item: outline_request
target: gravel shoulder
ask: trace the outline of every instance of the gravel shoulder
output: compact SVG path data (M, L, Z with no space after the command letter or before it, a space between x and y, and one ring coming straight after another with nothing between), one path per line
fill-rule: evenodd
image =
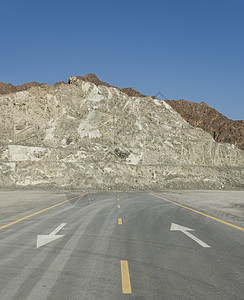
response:
M163 195L167 198L177 202L191 207L197 209L210 215L221 219L239 226L244 227L244 191L232 191L200 190L196 191L188 190L176 190L172 191L168 191L160 194Z
M30 210L35 209L46 206L55 204L64 200L66 200L64 192L52 191L47 191L31 190L27 191L21 190L17 190L13 191L0 191L0 222L3 220L16 215L26 212Z

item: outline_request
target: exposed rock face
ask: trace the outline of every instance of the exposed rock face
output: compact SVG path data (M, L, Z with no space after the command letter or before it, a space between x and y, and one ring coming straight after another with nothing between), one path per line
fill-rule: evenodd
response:
M146 97L146 96L137 91L130 87L128 88L121 88L120 90L129 96L134 97Z
M0 94L7 94L12 93L29 89L29 88L34 86L38 86L40 85L39 83L34 81L35 82L25 83L24 84L17 86L15 86L10 83L7 84L0 82Z
M165 188L244 188L244 152L233 145L228 144L216 143L208 133L199 128L193 127L165 102L147 97L130 97L116 88L93 84L75 77L71 77L68 84L61 83L53 86L41 85L25 91L0 96L0 107L1 111L0 126L0 183L2 187L25 187L36 186L86 189L95 185L103 189L146 190L157 190Z
M96 75L92 73L91 73L84 76L77 76L77 78L83 80L87 82L91 82L98 86L99 85L103 85L109 87L113 87L123 92L129 96L140 97L147 97L134 89L130 87L126 88L123 88L119 89L118 87L112 86L106 82L100 81Z
M229 119L221 114L220 113L203 102L199 104L181 99L182 100L167 100L165 101L184 118L188 122L193 126L199 127L206 131L212 135L216 142L228 143L236 145L240 149L244 150L244 121L234 121ZM108 87L112 86L104 82L99 80L95 74L89 74L85 76L79 76L77 77L85 81L92 82L97 85L104 85ZM147 97L132 88L122 88L121 91L125 93L129 96L140 97ZM154 95L151 99L157 99Z
M220 113L203 102L199 103L189 102L182 99L180 100L165 100L174 109L188 122L193 126L199 127L206 131L210 133L217 142L228 143L233 144L240 148L240 149L244 150L244 121L234 121L229 119L221 114Z
M244 151L244 121L234 121L229 119L207 105L203 102L199 104L181 99L182 100L166 100L166 102L184 118L188 122L193 126L201 128L212 135L216 142L228 143L233 144ZM74 81L81 80L88 82L91 82L98 86L103 85L107 87L113 87L132 97L146 97L146 96L132 88L122 88L120 89L98 79L96 75L92 73L82 76L71 76L68 83L72 83L72 77ZM19 86L14 86L10 83L6 84L0 82L0 94L7 94L26 90L34 86L48 86L48 85L35 82L26 83ZM54 83L55 87L66 83L62 82ZM151 99L157 99L154 95Z
M98 77L93 73L89 73L91 74L88 74L84 76L70 76L72 77L76 77L76 78L87 82L91 82L98 86L99 85L103 85L109 87L113 87L113 86L109 84L98 79Z
M73 81L72 80L72 78L74 78L82 80L87 82L91 82L98 86L99 85L103 85L109 87L113 87L121 91L130 96L141 97L147 97L134 89L130 87L126 88L122 88L120 89L98 79L98 78L95 74L91 73L84 76L71 76L69 80ZM32 87L33 86L38 86L42 85L38 83L34 81L35 82L25 83L19 86L15 86L10 83L7 84L0 82L0 94L7 94L26 90ZM54 84L56 86L60 84L64 84L66 82L61 81ZM41 84L43 85L45 85L45 84ZM70 83L72 82L67 82Z

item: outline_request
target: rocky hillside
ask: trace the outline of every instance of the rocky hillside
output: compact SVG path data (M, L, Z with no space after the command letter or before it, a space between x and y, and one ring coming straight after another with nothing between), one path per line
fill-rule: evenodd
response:
M180 100L166 100L166 102L184 118L188 122L193 126L201 128L211 134L216 142L227 143L233 144L244 151L244 121L235 121L231 120L224 116L220 113L203 102L199 104L194 102L185 101L184 98ZM95 74L89 74L85 76L76 77L85 81L91 82L97 85L104 85L108 87L113 87L105 82L99 80ZM121 91L125 93L129 96L140 97L146 97L146 96L132 88L122 88ZM155 99L157 97L151 97Z
M77 78L87 82L91 82L98 86L99 85L103 85L109 87L113 87L123 92L129 96L142 97L146 97L146 96L137 91L131 87L126 88L122 88L120 89L117 87L112 86L106 82L100 81L96 75L92 73L91 73L84 76L77 76Z
M231 120L224 116L220 113L203 102L199 103L189 102L182 99L180 100L166 100L166 102L184 118L188 122L193 126L199 127L208 132L212 135L215 141L224 143L228 143L236 145L240 149L244 150L244 121L235 121Z
M0 95L3 94L7 94L16 92L26 90L34 86L40 86L40 84L39 83L34 81L34 82L27 83L17 86L15 86L10 83L7 84L0 82Z
M129 96L117 88L104 85L96 85L88 81L72 76L67 84L61 82L53 86L43 85L33 87L27 90L0 96L0 107L1 111L0 126L0 185L5 188L16 187L50 187L85 189L96 186L102 189L145 190L161 190L165 188L207 188L244 189L244 152L233 145L215 142L211 135L199 128L192 126L187 122L166 102L148 97L133 97Z
M88 82L91 82L98 86L99 85L103 85L109 87L113 87L125 93L130 96L142 97L146 97L142 94L131 87L126 88L122 88L120 89L98 79L98 78L95 74L91 73L84 76L77 76L78 79ZM39 84L39 83L34 81L34 82L27 83L17 86L15 86L10 83L7 84L5 83L0 82L0 95L3 94L7 94L26 90L34 86L46 85L44 84ZM54 85L58 85L61 83L65 83L63 82L59 82Z
M227 143L233 144L244 151L244 121L234 121L229 119L221 114L220 113L203 102L199 104L200 103L190 102L182 99L180 100L166 100L167 103L175 110L189 123L193 126L201 128L211 134L216 142ZM96 86L103 85L107 87L113 87L132 97L147 97L131 87L125 88L120 89L100 80L95 74L91 73L84 76L77 76L78 79L83 81L90 82L94 83ZM27 83L18 86L14 86L10 83L6 84L0 82L0 94L7 94L16 92L26 90L34 86L41 86L39 85L47 86L47 85L34 82ZM57 86L65 82L59 82L54 85ZM151 98L156 99L156 97L154 96Z
M203 102L199 104L194 102L185 101L184 98L180 100L166 100L166 102L184 118L188 122L193 126L201 128L211 134L216 142L227 143L233 144L244 151L244 121L235 121L231 120L224 116L220 113ZM108 87L112 86L104 82L99 80L95 74L89 74L85 76L78 76L78 78L87 81L91 82L97 85L104 85ZM121 91L125 93L129 96L142 97L146 96L132 88L122 88ZM155 99L157 97L151 97Z

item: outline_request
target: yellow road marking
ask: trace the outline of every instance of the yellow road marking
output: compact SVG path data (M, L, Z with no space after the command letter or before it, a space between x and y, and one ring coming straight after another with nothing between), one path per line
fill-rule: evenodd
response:
M120 208L120 205L118 205L118 208Z
M54 205L46 208L40 211L34 213L30 215L24 217L20 219L14 221L8 224L4 225L0 227L0 230L10 226L24 220L41 213L50 209L58 206L65 203L75 199L82 196L86 194L85 192L84 194L80 195L64 201Z
M118 218L118 224L121 225L122 225L122 218Z
M244 231L244 228L240 227L235 225L219 219L214 217L198 211L188 207L175 202L164 198L153 194L149 194L151 195L164 200L168 202L172 203L176 205L184 208L197 213L204 216L212 219L219 222L223 223L227 225L238 229Z
M121 260L121 274L122 286L122 290L123 294L131 294L131 285L129 271L128 265L128 261L124 260Z

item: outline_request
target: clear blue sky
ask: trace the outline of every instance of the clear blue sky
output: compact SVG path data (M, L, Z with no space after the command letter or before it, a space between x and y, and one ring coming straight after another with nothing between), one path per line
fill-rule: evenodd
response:
M182 99L198 102L204 101L231 119L244 119L244 0L188 0L148 1L138 0L109 1L53 0L45 1L10 0L1 2L0 15L1 34L0 39L0 82L19 84L31 81L45 82L51 84L62 80L67 81L70 75L84 75L88 73L96 73L101 80L120 87L132 87L147 95L152 95L160 91L170 99Z

